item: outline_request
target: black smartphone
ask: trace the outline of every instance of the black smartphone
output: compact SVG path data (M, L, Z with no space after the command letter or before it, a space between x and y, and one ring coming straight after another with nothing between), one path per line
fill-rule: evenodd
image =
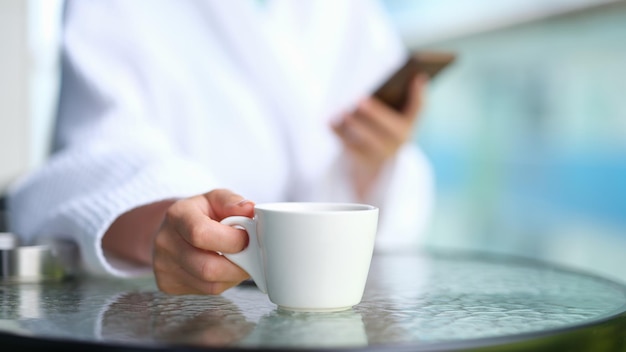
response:
M373 95L395 109L399 111L403 108L406 102L409 84L414 77L421 73L426 73L431 80L456 59L455 53L446 52L424 51L411 53L404 65L399 68L393 75L375 91Z

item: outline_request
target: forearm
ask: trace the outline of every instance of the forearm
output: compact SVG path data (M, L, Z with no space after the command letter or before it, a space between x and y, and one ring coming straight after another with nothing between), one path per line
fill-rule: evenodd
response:
M167 200L149 204L135 208L123 214L114 221L102 238L102 246L105 251L114 255L122 259L142 264L152 264L152 257L153 239L158 230L163 222L166 211L174 202L174 200Z

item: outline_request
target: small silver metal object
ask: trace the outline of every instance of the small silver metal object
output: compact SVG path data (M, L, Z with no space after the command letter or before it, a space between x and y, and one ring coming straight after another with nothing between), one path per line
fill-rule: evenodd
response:
M72 242L61 240L53 240L48 242L30 246L21 246L16 235L8 232L0 232L0 283L26 283L50 281L60 281L73 276L76 272L78 252L77 246Z

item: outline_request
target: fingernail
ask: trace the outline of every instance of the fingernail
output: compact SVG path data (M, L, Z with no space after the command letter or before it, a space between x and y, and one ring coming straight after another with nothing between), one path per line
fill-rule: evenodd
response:
M253 202L247 199L244 199L236 203L236 205L242 207L248 204L254 204Z

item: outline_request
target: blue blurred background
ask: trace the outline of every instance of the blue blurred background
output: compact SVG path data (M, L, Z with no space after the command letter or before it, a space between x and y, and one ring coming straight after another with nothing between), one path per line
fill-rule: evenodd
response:
M532 257L572 266L626 282L626 1L547 0L543 1L518 0L492 1L427 0L415 1L388 0L384 2L411 49L452 51L458 54L456 63L430 83L428 104L415 138L434 162L438 185L437 212L429 233L428 244L436 248L472 248Z

